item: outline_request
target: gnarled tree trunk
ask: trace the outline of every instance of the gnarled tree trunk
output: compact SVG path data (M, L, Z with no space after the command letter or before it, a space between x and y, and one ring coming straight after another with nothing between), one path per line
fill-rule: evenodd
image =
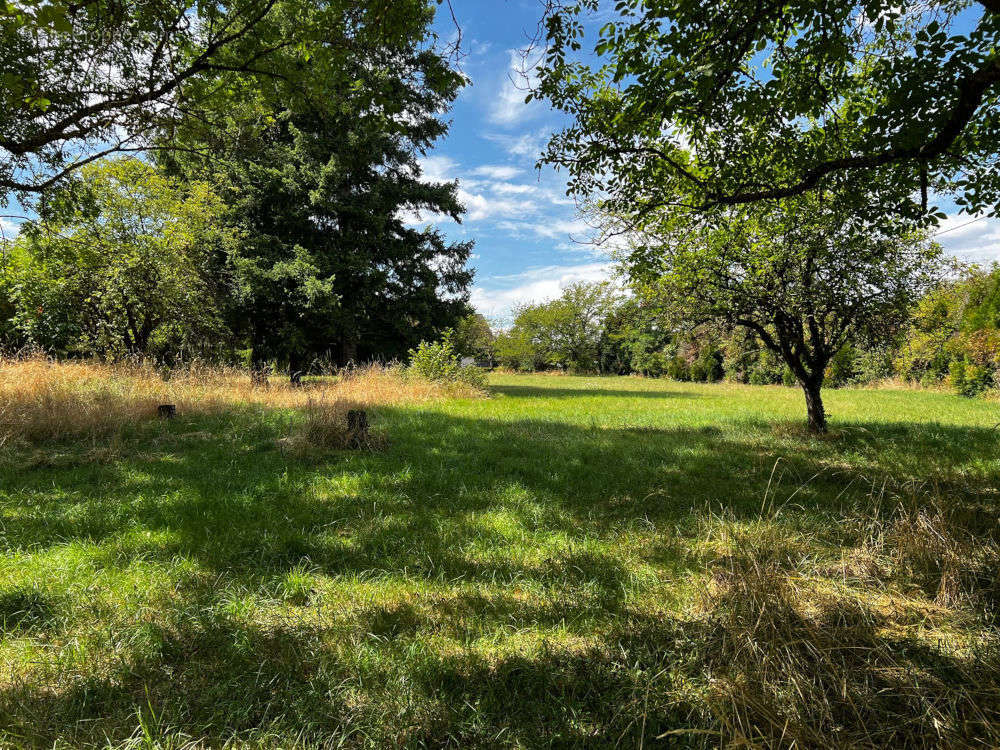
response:
M826 416L821 394L822 378L813 378L801 382L806 401L809 431L820 434L827 432Z

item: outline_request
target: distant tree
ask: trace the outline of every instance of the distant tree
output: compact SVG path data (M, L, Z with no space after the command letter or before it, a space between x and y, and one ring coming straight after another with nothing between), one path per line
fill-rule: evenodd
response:
M677 342L681 332L661 305L654 304L649 300L633 296L625 300L611 311L605 325L605 336L608 341L604 348L604 357L611 355L620 372L633 372L652 377L659 377L666 374L669 363L677 353Z
M227 285L232 273L227 264L237 239L222 221L226 206L203 182L182 185L159 174L152 166L132 158L95 163L82 169L79 180L53 193L41 218L24 226L3 272L10 299L11 327L25 341L50 351L108 355L186 350L192 352L210 349L226 337L221 311L232 291Z
M859 210L928 212L927 193L950 194L966 210L995 209L1000 205L1000 173L995 167L1000 139L1000 4L994 0L796 0L645 1L549 0L544 24L545 36L536 95L570 115L570 124L553 138L542 160L568 169L571 193L602 196L616 214L636 222L659 208L682 202L696 208L744 204L802 195L835 179L867 183L872 200ZM923 207L910 199L923 192Z
M508 330L502 331L495 337L494 348L497 362L503 367L526 372L542 370L550 366L548 352L542 351L540 345L541 341L533 336L534 327L529 320L523 318L520 326L513 326ZM523 308L515 314L524 313Z
M471 357L492 362L494 355L494 336L488 320L482 315L478 313L472 313L460 319L455 326L452 342L458 355L464 357Z
M681 210L668 213L636 241L634 249L623 254L623 264L639 295L667 301L675 315L696 324L711 322L727 328L741 327L749 330L787 364L805 395L810 430L823 433L827 425L821 392L828 363L850 339L876 343L905 320L913 303L936 280L940 247L895 223L874 224L859 218L854 203L866 197L818 193L770 205L741 206L704 215Z
M344 47L334 44L323 56L293 45L275 53L284 66L298 70L299 87L238 72L218 72L213 84L230 90L234 103L224 130L216 131L186 122L171 135L190 151L166 151L162 159L167 168L192 180L207 179L216 184L246 236L236 264L245 290L233 317L250 341L256 365L277 358L296 371L312 356L330 354L341 364L360 359L401 358L421 340L433 340L470 311L467 302L472 273L466 266L472 243L449 243L437 229L409 224L403 218L421 212L461 219L456 183L435 183L422 180L417 158L448 130L442 117L465 80L436 45L430 30L434 6L424 0L397 0L353 30L360 43ZM282 20L292 38L303 19L310 25L334 11L320 6ZM346 11L342 23L353 23L353 15Z
M598 371L601 363L601 344L604 332L604 321L614 308L619 296L615 289L607 282L594 283L579 283L568 286L560 297L550 302L522 306L516 310L512 328L497 338L497 354L503 363L523 369L540 369L546 366L555 366L577 371Z

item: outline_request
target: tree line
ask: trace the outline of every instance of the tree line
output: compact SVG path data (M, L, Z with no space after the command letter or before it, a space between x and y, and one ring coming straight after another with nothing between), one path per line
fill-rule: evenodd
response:
M519 305L509 327L492 330L480 314L462 319L453 336L457 351L482 363L520 372L554 371L596 375L632 375L695 382L727 381L755 385L798 385L798 378L790 365L752 330L722 325L719 321L696 323L676 305L608 282L570 284L556 300ZM873 385L893 378L927 387L948 387L965 396L976 396L1000 386L1000 264L987 267L965 266L940 279L895 320L885 319L882 328L854 332L830 357L822 373L824 386Z
M3 15L2 30L13 46L4 53L6 70L18 45L27 56L17 79L21 98L4 115L0 183L35 194L33 215L13 242L5 243L0 271L0 342L8 349L31 346L62 356L247 358L258 369L274 364L295 371L320 355L336 363L401 357L421 340L434 337L468 313L470 243L451 243L437 229L406 224L403 217L421 211L461 219L456 184L424 181L417 159L448 131L443 115L465 81L447 50L430 31L436 5L422 0L322 3L270 0L237 7L199 6L197 24L187 2L157 4L140 13L93 4L28 3L19 15ZM67 137L80 145L141 132L142 152L92 159L59 147ZM131 75L92 81L101 61ZM90 55L86 71L66 63L70 54ZM59 180L31 178L30 169L44 169ZM28 144L37 144L30 164L21 157ZM95 43L91 34L106 35L113 43ZM79 125L64 129L67 117Z

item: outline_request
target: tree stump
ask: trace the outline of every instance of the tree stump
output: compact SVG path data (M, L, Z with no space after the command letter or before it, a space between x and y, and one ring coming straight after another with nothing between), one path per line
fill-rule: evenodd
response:
M158 406L158 416L162 419L173 419L176 415L176 406L172 404L164 404Z
M347 412L347 416L349 439L349 445L353 448L360 448L366 446L369 442L369 426L367 414L364 410L351 410Z

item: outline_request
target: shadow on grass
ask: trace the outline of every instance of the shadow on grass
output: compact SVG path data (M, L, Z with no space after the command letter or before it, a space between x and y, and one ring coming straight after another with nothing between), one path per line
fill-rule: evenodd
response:
M588 381L587 388L565 388L513 385L494 385L490 387L491 392L501 395L520 398L544 398L557 399L583 397L642 398L655 399L690 399L699 398L700 394L688 391L642 390L627 390L602 387L597 380L598 385Z
M767 492L796 528L811 528L833 546L855 541L840 521L875 500L872 489L887 471L943 491L968 492L963 477L975 471L996 439L994 431L933 425L865 424L835 439L790 438L761 423L730 429L603 429L532 420L506 422L386 408L380 413L393 442L384 454L339 454L314 464L291 460L273 447L275 436L221 422L204 426L232 431L233 441L187 441L178 436L113 463L7 472L1 484L2 540L5 550L37 555L68 542L94 543L89 561L101 570L187 559L211 574L215 587L179 590L172 609L131 627L132 657L111 672L24 681L0 692L0 712L11 735L45 747L57 740L82 745L104 734L121 742L135 726L135 711L152 704L168 729L220 743L231 736L274 729L319 743L435 745L613 746L685 727L709 732L711 719L676 697L677 668L706 643L703 625L634 610L629 603L646 586L612 550L622 534L665 528L694 539L708 507L737 519L757 519ZM197 612L217 612L224 597L235 591L259 591L301 564L327 577L502 586L511 593L457 594L438 601L380 604L340 617L319 609L318 621L251 624L215 614L202 622ZM435 636L463 642L533 627L557 628L588 641L581 649L542 646L496 658L432 646ZM681 576L699 567L657 540L644 558L663 575ZM547 604L513 595L516 585L546 593ZM926 456L934 456L948 471L927 474ZM45 633L45 616L31 629Z
M726 722L742 716L756 722L761 746L780 739L772 722L790 711L781 674L756 672L730 660L733 635L716 618L688 619L625 610L615 624L579 649L556 644L489 657L472 650L433 650L420 641L435 633L434 622L408 605L375 611L364 629L346 633L309 624L286 623L265 627L220 619L154 632L144 653L108 673L97 672L54 689L23 684L0 691L6 736L20 738L19 746L50 747L55 739L75 748L126 742L143 716L148 747L181 746L181 740L197 739L212 747L236 740L259 746L332 747L525 747L606 748L652 745L667 732L685 747L718 747L721 735L737 739ZM838 646L813 667L803 662L802 674L824 698L830 718L844 722L826 727L795 714L793 720L859 741L846 747L937 747L946 735L948 747L997 738L996 674L984 675L975 661L914 642L878 636L854 622L847 610L821 614ZM529 607L506 598L505 613L513 621L525 622L538 615ZM689 691L693 680L707 686L712 696L705 702ZM896 655L887 662L868 662L873 652ZM762 680L744 694L738 685L746 680ZM812 643L794 643L805 658ZM960 720L940 727L938 716ZM780 732L790 734L800 728L786 725ZM757 649L774 645L756 640Z
M0 592L0 638L19 635L31 631L42 630L54 623L56 619L54 603L50 598L37 591L22 588Z
M883 483L887 474L944 493L985 492L985 501L995 500L996 487L976 486L975 473L997 436L990 429L870 424L836 440L800 438L782 442L770 426L756 425L735 436L713 427L686 429L600 429L543 421L500 422L429 413L383 411L394 443L385 453L339 454L314 464L292 460L255 435L246 446L206 441L168 443L173 450L69 469L47 468L8 473L1 485L2 543L7 550L36 553L74 540L100 545L97 560L110 566L184 555L211 569L253 581L306 561L332 576L389 573L489 582L525 580L574 586L581 577L603 591L620 591L625 574L610 559L586 560L586 548L558 555L550 564L526 564L503 552L520 538L531 546L549 535L606 538L637 524L676 528L682 535L698 533L693 523L710 508L738 520L758 518L766 495L771 508L790 502L798 520L816 527L834 543L844 542L837 521L874 497L892 508ZM945 468L926 475L928 456Z

